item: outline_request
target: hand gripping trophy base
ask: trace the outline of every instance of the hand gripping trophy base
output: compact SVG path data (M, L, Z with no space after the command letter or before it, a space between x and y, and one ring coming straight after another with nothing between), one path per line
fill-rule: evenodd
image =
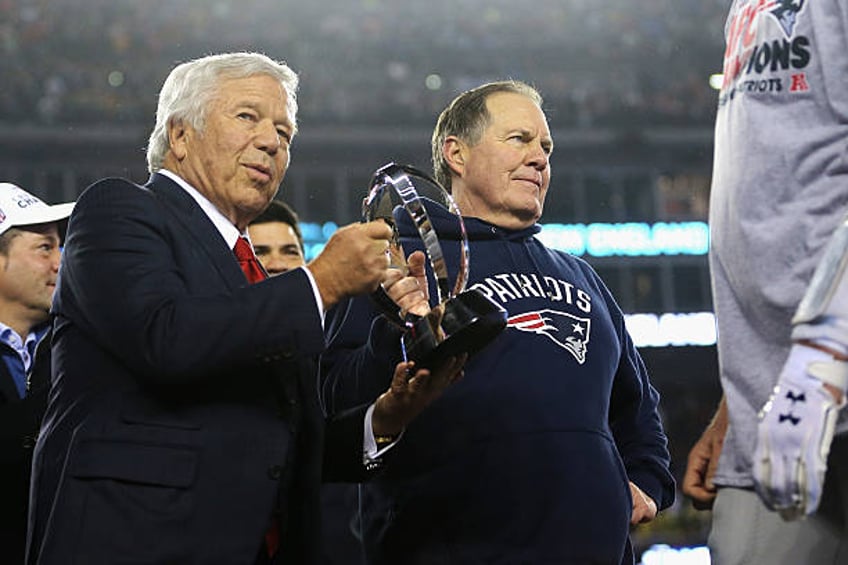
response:
M507 322L507 312L476 289L469 289L448 300L441 306L436 308L426 317L410 316L406 323L407 330L402 337L407 358L416 361L417 367L433 370L437 369L450 357L466 353L472 355L487 345L503 331Z

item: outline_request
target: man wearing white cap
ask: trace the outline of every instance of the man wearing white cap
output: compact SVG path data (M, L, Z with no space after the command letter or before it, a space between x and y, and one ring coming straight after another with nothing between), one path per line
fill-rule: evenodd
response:
M0 546L9 563L23 563L24 554L31 455L41 416L44 410L49 384L49 347L37 347L49 330L49 314L60 261L60 226L70 215L74 203L51 206L13 184L0 183L0 478Z

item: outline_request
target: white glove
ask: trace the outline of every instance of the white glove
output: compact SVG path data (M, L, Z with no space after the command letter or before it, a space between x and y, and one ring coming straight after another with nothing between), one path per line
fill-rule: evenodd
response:
M785 520L794 520L815 512L820 502L826 467L838 411L845 403L844 396L845 384L848 379L848 363L834 359L831 354L802 344L794 344L771 397L760 412L756 449L754 455L754 478L756 491L769 509L778 511ZM839 404L825 387L825 383L831 384L843 391L843 399Z

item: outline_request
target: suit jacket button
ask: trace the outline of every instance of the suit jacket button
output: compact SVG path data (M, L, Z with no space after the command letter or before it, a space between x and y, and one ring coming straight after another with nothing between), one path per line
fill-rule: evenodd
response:
M36 440L33 436L28 435L23 437L22 442L22 447L25 449L31 449L35 446Z
M273 480L277 480L281 477L282 473L282 466L278 465L274 465L268 468L268 474L269 478Z

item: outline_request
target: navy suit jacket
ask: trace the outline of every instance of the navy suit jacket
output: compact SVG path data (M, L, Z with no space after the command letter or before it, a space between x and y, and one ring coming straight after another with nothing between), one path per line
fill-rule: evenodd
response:
M3 558L16 565L23 563L26 537L28 499L32 453L40 422L46 403L50 369L50 337L48 333L37 346L34 360L28 375L29 386L25 398L20 399L12 376L5 362L0 359L0 544ZM1 343L0 347L9 347Z
M306 564L315 562L319 541L319 487L322 480L363 480L368 476L361 457L365 405L325 420L318 401L314 358L325 346L322 324L307 275L300 269L249 286L230 248L194 200L170 179L155 173L143 188L123 179L105 179L87 189L78 200L69 227L55 299L52 388L34 457L27 562L50 564L182 563L252 563L261 549L263 535L273 519L280 526L282 563Z

